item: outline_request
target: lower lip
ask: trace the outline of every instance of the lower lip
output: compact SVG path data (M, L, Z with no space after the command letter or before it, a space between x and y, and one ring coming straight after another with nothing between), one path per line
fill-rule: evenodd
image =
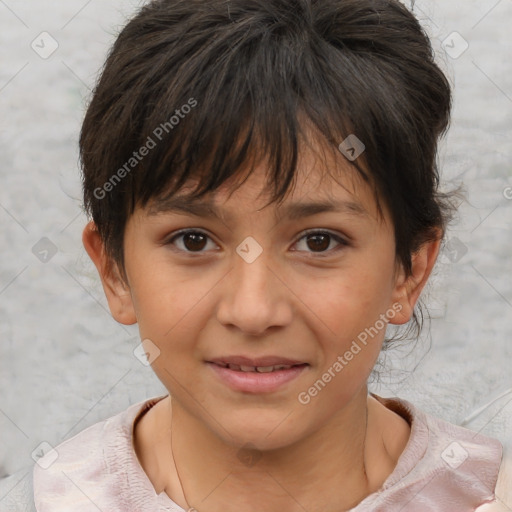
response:
M236 371L208 362L207 364L224 383L234 390L249 393L266 393L275 391L287 383L295 379L307 369L308 365L295 366L288 369L277 370L265 373Z

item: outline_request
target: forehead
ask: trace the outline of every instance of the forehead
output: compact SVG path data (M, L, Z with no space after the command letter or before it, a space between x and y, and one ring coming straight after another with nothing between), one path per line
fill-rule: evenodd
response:
M373 189L361 176L355 167L349 163L341 153L319 152L318 148L309 148L300 152L295 176L283 199L276 204L270 204L271 179L265 164L261 163L245 176L245 180L231 180L223 184L217 189L198 199L192 199L188 196L193 192L198 183L198 179L190 179L177 194L169 198L156 198L150 203L146 212L150 215L157 215L163 213L182 213L204 217L217 216L229 221L244 213L251 212L255 213L265 209L273 209L276 219L287 218L294 220L325 212L338 212L355 217L379 218L377 203Z

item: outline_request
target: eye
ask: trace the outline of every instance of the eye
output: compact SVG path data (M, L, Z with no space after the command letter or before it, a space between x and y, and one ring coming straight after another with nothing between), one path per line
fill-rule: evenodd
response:
M312 230L303 234L303 235L296 244L300 245L301 241L305 240L306 249L293 249L296 250L305 250L306 252L319 253L320 256L327 252L337 252L349 243L338 235L327 231ZM190 253L200 253L207 251L209 242L211 245L209 249L214 250L217 246L208 234L202 231L195 229L189 229L176 232L165 245L174 245L180 251ZM339 245L335 249L331 247L333 241Z
M210 241L216 248L216 246L208 235L202 231L189 229L181 231L175 234L166 244L171 245L175 245L180 251L187 252L192 252L199 253L204 252L203 249L208 246L208 241Z
M348 245L348 242L341 237L333 233L326 231L313 230L307 232L301 237L297 243L298 245L303 240L305 240L306 252L320 253L331 252L336 252L342 249L343 247ZM338 245L337 248L327 250L334 240ZM308 247L311 251L307 251Z

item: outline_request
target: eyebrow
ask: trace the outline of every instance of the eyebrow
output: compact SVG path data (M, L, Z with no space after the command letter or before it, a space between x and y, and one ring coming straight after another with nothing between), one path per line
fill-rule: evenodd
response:
M353 201L312 201L310 202L301 202L291 203L279 208L279 219L299 220L305 218L318 214L331 212L338 213L342 213L353 216L360 217L368 216L368 212L360 203ZM230 220L234 216L222 210L221 210L210 200L200 200L192 201L184 197L177 196L169 199L157 201L149 208L149 216L168 213L183 213L203 218L214 217L220 220Z

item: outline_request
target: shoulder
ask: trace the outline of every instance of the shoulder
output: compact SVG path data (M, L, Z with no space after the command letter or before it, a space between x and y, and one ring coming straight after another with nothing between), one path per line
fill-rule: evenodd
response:
M34 501L38 512L58 512L67 510L80 511L90 510L93 503L105 510L118 510L118 497L116 493L120 486L126 485L126 473L134 469L134 454L132 442L132 429L135 418L158 399L152 399L135 404L118 414L91 426L47 452L34 466L33 473Z
M488 404L476 410L469 418L468 422L472 430L481 431L500 440L503 446L503 455L496 484L495 493L496 498L495 502L484 505L477 512L508 512L512 510L512 404L511 395L512 389L509 390L490 400Z
M496 486L495 493L496 498L494 502L483 505L478 508L476 512L509 512L512 508L512 448L507 446L504 450L504 454L501 465Z
M443 503L455 502L465 506L459 510L474 511L483 504L493 500L498 491L497 482L502 467L503 449L501 442L497 439L449 422L421 410L408 401L394 397L385 399L379 398L385 405L407 419L411 425L410 437L396 467L377 496L387 507L386 511L395 510L391 506L405 505L414 496L421 501L424 510L438 510Z

